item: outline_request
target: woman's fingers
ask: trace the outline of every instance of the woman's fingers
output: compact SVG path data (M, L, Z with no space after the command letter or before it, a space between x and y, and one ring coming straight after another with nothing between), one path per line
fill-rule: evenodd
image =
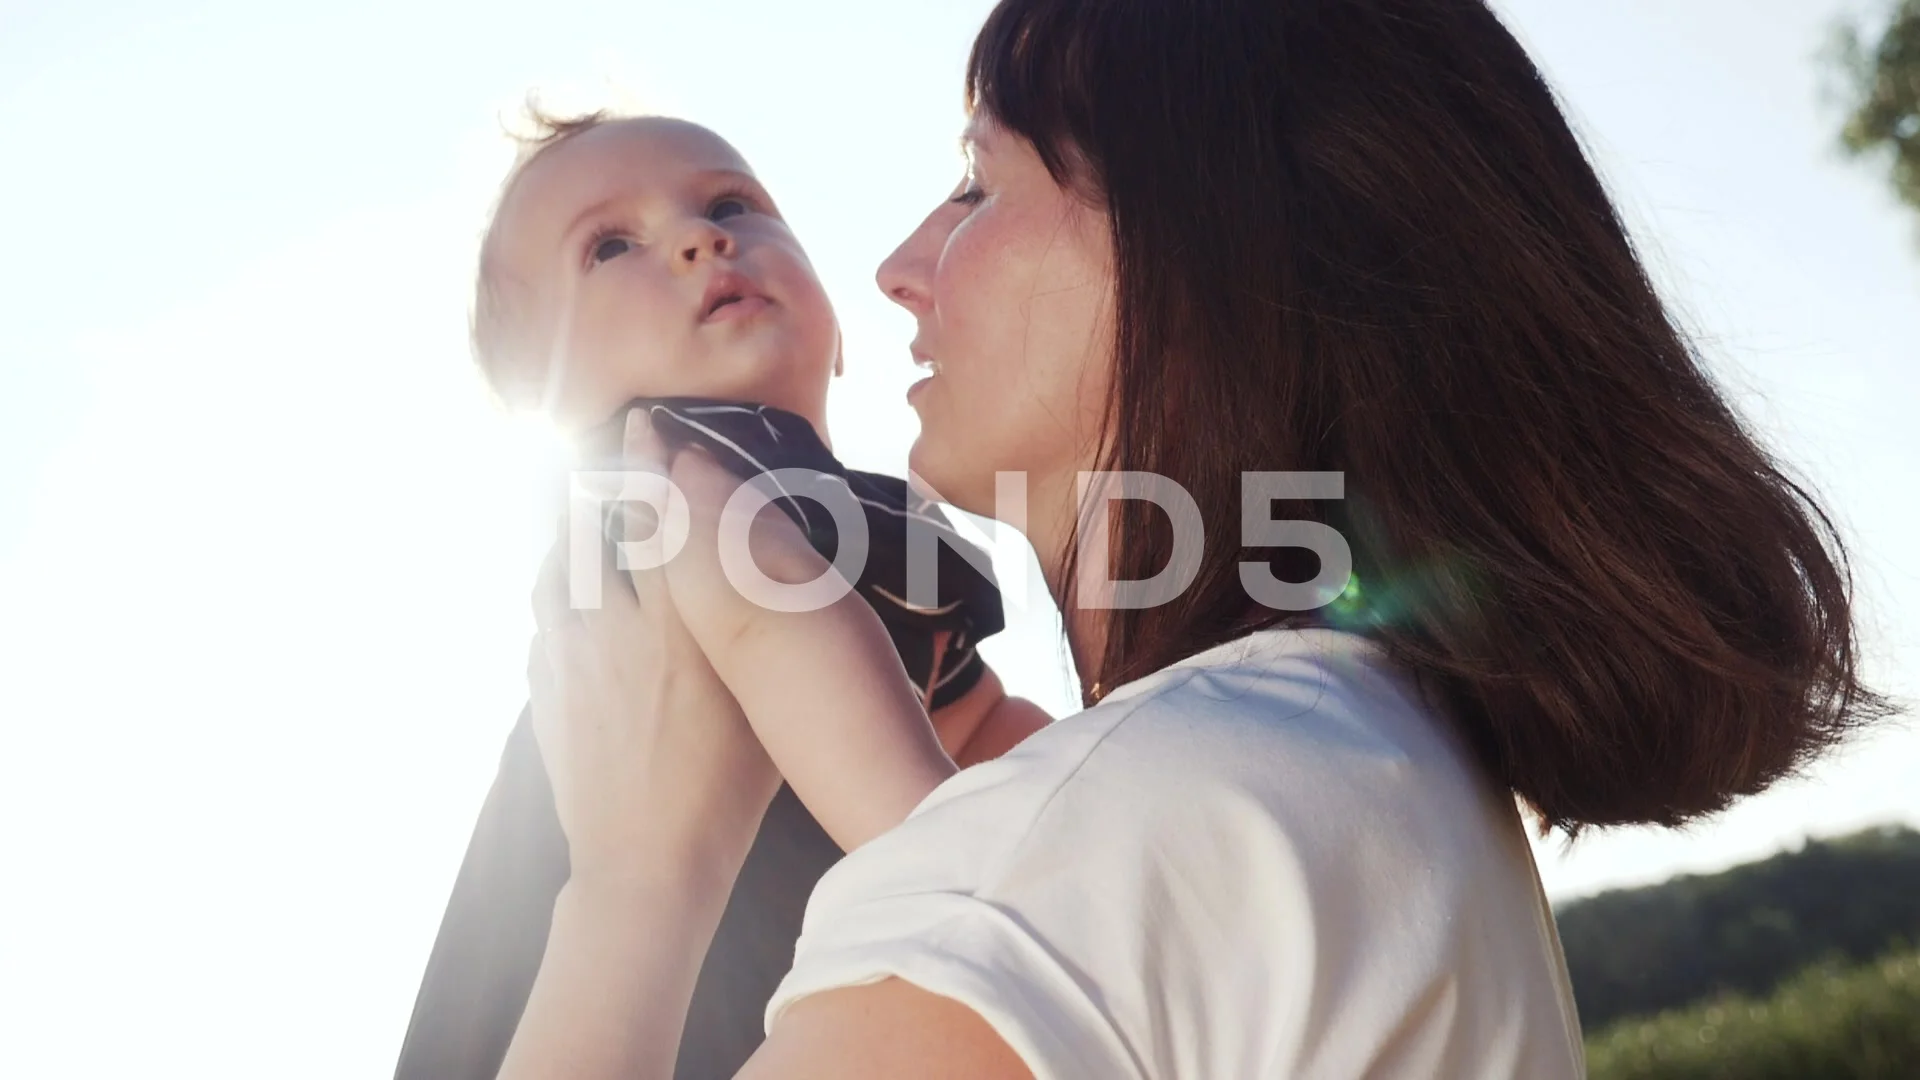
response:
M529 643L526 668L526 675L530 691L537 698L542 697L551 687L553 666L547 654L548 644L544 634L537 633Z
M651 422L649 410L641 407L630 411L626 417L623 439L623 460L627 468L638 469L662 475L666 472L669 452Z
M683 626L665 580L654 506L666 508L667 532L674 518L660 447L642 411L628 417L623 468L596 478L610 486L590 492L597 516L575 515L576 535L565 536L542 565L534 603L542 629L527 657L534 732L547 766L574 871L623 879L650 860L658 835L682 838L718 833L744 853L778 778L727 690ZM580 596L577 610L568 603L569 587L597 571L601 594ZM681 537L687 508L680 499Z
M562 534L551 547L541 563L531 599L536 625L544 630L562 627L577 617L570 600L568 575L567 540L563 528Z
M627 570L622 568L617 537L624 534L616 532L614 537L602 537L597 546L600 573L601 611L621 611L634 607L639 599L636 587ZM583 621L591 622L592 611L582 614Z
M626 575L642 608L669 602L662 564L670 548L671 534L684 512L684 506L676 512L674 494L667 482L668 451L654 430L646 409L634 409L627 415L623 445L623 459L628 473L642 473L658 478L658 485L651 485L620 504L622 536L631 539Z

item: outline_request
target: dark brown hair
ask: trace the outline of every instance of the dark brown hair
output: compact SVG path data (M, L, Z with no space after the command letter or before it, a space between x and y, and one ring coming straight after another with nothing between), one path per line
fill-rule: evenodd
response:
M1103 466L1170 476L1195 496L1210 532L1197 579L1174 603L1113 613L1104 654L1082 682L1110 687L1258 627L1300 618L1256 606L1239 582L1238 562L1266 558L1289 581L1313 576L1315 557L1239 546L1240 476L1248 470L1344 471L1344 502L1276 502L1273 517L1325 521L1349 540L1358 587L1312 618L1378 639L1464 730L1495 775L1537 810L1546 829L1647 822L1678 824L1771 784L1889 706L1859 682L1845 558L1832 523L1736 417L1652 288L1612 205L1534 64L1481 0L1002 0L980 32L967 68L967 102L1032 143L1057 181L1105 205L1117 263L1115 398ZM1134 500L1115 506L1111 577L1147 579L1170 560L1170 533L1156 509Z

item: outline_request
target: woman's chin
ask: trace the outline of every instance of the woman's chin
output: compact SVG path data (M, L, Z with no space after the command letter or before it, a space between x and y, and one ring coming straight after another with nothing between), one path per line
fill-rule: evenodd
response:
M922 432L915 440L908 453L909 484L914 490L923 496L936 502L956 504L949 471L944 466L949 458L940 451L937 441L930 439L923 425Z
M944 501L934 487L934 481L926 475L928 470L927 455L924 445L926 438L923 430L922 434L916 437L909 450L907 460L909 486L920 495L935 501Z
M980 478L964 468L956 470L953 466L957 460L964 461L964 455L956 459L954 451L929 438L924 430L908 452L908 483L915 492L933 501L953 506L973 514L990 516L994 514L995 487L993 477ZM984 490L985 498L979 497Z

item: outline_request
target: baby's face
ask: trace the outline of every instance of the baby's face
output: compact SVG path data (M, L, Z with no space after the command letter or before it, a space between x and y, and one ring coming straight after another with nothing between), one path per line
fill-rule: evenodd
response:
M561 429L573 432L605 420L626 400L639 396L697 395L763 402L804 415L824 434L825 393L841 344L831 305L798 241L740 155L717 135L695 125L659 117L614 121L559 143L529 164L506 196L496 220L492 271L508 294L529 342L545 356L538 371L506 373L515 383L538 387L546 412Z

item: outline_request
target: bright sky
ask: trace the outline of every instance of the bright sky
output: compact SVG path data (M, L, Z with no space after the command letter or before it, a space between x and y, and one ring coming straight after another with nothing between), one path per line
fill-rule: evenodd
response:
M715 126L752 159L805 239L844 319L850 365L831 406L835 442L852 465L898 472L916 425L903 400L911 323L872 287L873 267L958 177L959 70L987 2L692 3L395 5L342 0L319 6L175 2L165 14L116 3L0 7L0 121L13 163L0 185L0 661L0 852L0 1075L361 1078L388 1075L453 872L522 693L528 590L544 524L534 498L540 442L491 413L468 368L464 292L480 219L508 157L494 120L532 85L626 96ZM1811 58L1838 3L1803 0L1616 0L1604 6L1513 0L1505 8L1566 100L1632 221L1658 277L1784 459L1827 495L1856 546L1873 672L1885 687L1920 697L1920 432L1913 328L1920 274L1912 233L1875 176L1836 157ZM1628 830L1541 852L1543 876L1557 898L1722 865L1879 820L1920 821L1920 734L1891 732L1685 835ZM1015 690L1063 712L1069 699L1054 619L1036 597L985 651Z

